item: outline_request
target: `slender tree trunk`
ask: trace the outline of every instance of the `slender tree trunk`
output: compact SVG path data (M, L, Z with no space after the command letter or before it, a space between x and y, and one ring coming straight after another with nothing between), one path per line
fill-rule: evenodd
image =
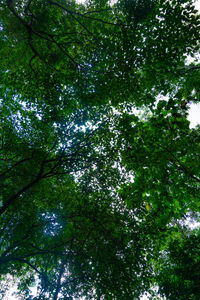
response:
M57 300L58 299L58 295L61 287L61 278L63 274L64 270L64 263L62 263L59 274L57 282L56 290L54 296L53 295L53 300Z

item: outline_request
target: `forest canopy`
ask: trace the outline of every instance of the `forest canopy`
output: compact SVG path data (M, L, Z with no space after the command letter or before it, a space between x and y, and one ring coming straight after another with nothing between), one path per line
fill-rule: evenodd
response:
M200 65L198 59L199 47L200 17L193 0L119 0L114 2L105 0L88 0L82 3L71 0L0 0L0 211L0 299L5 299L10 280L16 283L15 299L43 300L74 299L136 300L147 294L148 299L198 300L200 296L200 233L199 224L200 202L200 127L191 128L187 118L190 105L200 101ZM34 285L36 291L34 296L31 289Z

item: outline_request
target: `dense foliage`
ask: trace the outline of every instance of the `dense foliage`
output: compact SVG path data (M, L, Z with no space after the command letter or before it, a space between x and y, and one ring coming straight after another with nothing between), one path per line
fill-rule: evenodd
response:
M163 295L167 299L198 300L200 296L200 268L199 229L192 230L186 221L198 221L200 209L199 195L200 187L200 141L199 126L191 130L187 116L190 105L200 100L200 67L198 62L200 18L192 0L142 0L117 0L114 4L106 0L88 0L83 4L70 0L0 0L0 164L0 262L1 292L0 299L4 299L9 286L8 280L17 281L16 299L108 299L139 299L146 292L149 299L159 299ZM37 287L37 295L33 296L30 289L33 285Z

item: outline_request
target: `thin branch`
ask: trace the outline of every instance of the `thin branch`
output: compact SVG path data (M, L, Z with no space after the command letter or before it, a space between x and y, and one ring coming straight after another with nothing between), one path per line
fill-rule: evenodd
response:
M187 174L192 178L195 180L200 183L200 178L199 178L193 174L192 173L189 168L184 165L169 149L165 147L164 149L169 153L170 153L170 155L174 158L177 163L178 161L179 166L182 170L186 172L186 174Z
M54 288L55 286L55 285L51 283L47 275L42 272L38 270L39 269L35 267L35 266L25 259L21 259L21 261L25 263L38 273L41 277L43 277L45 281L49 283L49 285L53 286Z
M198 65L195 66L185 66L178 69L181 69L182 73L184 73L184 74L195 70L199 70L200 68L200 66ZM187 69L185 68L187 67Z
M32 156L28 158L25 158L17 162L7 170L0 174L0 177L5 175L5 174L9 172L14 168L21 164L23 164L23 163L31 160L32 159L33 159L34 152L33 150Z
M67 12L68 14L73 15L73 14L81 17L84 18L91 19L89 20L100 22L108 25L117 26L125 26L127 25L113 23L111 22L105 21L101 19L93 17L87 16L87 14L97 13L105 11L110 11L114 10L112 8L108 9L104 9L97 11L89 11L83 14L79 12L75 11L72 11L53 1L49 0L48 2L51 4L52 4L61 8Z
M29 0L24 10L25 14L28 10L29 11L32 13L30 10L30 7L32 0Z
M35 72L35 76L37 74L35 70L34 70L32 66L32 62L37 56L34 54L31 59L30 58L29 65L30 67L33 72L34 74Z
M79 21L80 20L76 18L71 11L70 11L63 6L58 3L54 2L55 1L48 0L48 4L49 3L60 8L69 14L72 18L78 22L80 26L84 28L89 34L90 35L97 41L99 42L98 40L93 33L89 31L87 27Z
M11 204L29 189L44 178L42 175L44 168L45 163L44 161L41 165L41 167L38 174L37 174L36 178L25 186L15 194L10 197L4 204L0 209L0 216L6 211Z

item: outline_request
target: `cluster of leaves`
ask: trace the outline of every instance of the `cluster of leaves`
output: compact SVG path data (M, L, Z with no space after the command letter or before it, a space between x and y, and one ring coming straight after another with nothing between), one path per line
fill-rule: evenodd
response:
M163 253L162 265L159 269L158 278L160 293L164 295L170 299L198 299L200 291L199 288L199 261L200 257L199 238L199 229L190 234L186 234L180 237L176 237L176 239L171 241L168 249L168 253ZM163 261L165 262L163 265Z
M135 197L139 202L145 200L150 203L154 209L164 210L163 218L168 218L167 210L178 217L182 214L186 213L187 209L199 209L199 205L196 200L198 196L200 179L199 174L198 162L200 136L198 131L189 129L189 122L186 117L185 113L181 113L181 109L178 109L175 101L171 99L167 102L163 101L159 102L156 110L145 120L140 120L135 116L126 116L122 121L122 137L126 144L125 151L122 152L122 158L127 168L134 171L134 181L129 188L129 196L127 200L131 206L136 204ZM194 145L191 149L191 144L195 141Z
M191 129L187 120L187 110L191 102L199 102L199 65L195 63L185 64L186 55L194 56L198 50L200 18L191 1L153 1L120 0L112 5L107 1L88 0L85 4L79 4L74 1L48 0L0 0L0 77L0 191L0 274L2 282L1 292L3 300L7 287L7 278L17 278L18 286L16 297L20 299L74 299L84 297L88 299L139 299L143 293L148 292L153 295L152 286L158 284L160 293L170 299L198 299L199 257L199 233L184 229L178 222L189 213L198 214L200 207L198 199L200 185L199 162L200 139L199 128ZM37 296L31 296L30 286L37 284ZM133 109L142 107L145 112L142 116L137 116ZM157 101L157 95L168 95L168 100ZM195 271L189 276L192 267Z

